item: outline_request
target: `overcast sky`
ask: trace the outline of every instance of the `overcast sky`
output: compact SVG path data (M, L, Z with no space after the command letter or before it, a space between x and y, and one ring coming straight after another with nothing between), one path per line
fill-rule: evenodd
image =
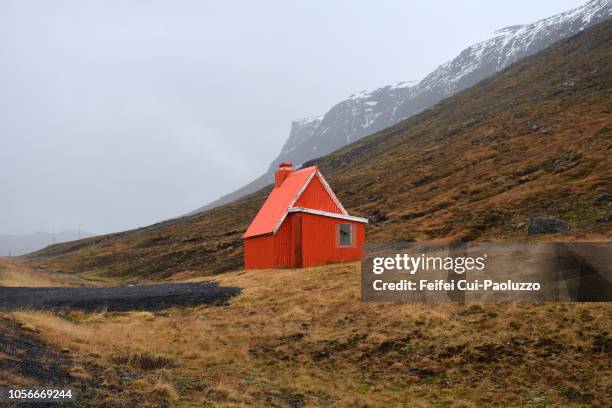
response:
M352 93L400 81L417 80L471 44L489 37L494 30L510 25L528 23L580 5L586 1L557 0L469 1L169 1L0 1L0 233L22 233L80 228L98 234L142 226L190 211L242 186L264 172L287 138L293 119L325 113L330 107Z

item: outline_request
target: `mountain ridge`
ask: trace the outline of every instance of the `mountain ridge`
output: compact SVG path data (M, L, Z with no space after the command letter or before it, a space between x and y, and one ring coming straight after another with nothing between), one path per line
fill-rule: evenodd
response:
M467 47L457 57L442 64L416 84L411 81L384 86L372 91L362 91L349 97L333 106L326 114L293 122L289 136L277 157L273 160L265 173L241 188L189 213L194 214L227 203L254 192L273 182L273 174L279 162L291 162L298 166L309 160L320 157L357 140L386 128L426 109L443 99L471 86L526 56L532 55L558 41L568 37L612 16L612 0L593 0L581 6L532 23L509 26L495 31L493 37Z

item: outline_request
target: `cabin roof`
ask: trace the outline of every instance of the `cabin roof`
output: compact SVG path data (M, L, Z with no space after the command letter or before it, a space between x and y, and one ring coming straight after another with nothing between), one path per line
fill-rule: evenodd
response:
M314 177L318 177L328 193L343 215L348 216L348 212L344 208L335 195L321 174L317 166L313 166L291 172L280 186L274 188L264 203L244 234L242 238L247 238L260 235L275 233L282 223L291 209L295 208L295 204Z

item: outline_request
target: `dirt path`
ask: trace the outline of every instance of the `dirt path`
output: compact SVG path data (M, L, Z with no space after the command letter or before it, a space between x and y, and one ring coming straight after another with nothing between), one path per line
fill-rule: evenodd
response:
M241 289L234 287L220 287L217 282L207 282L203 283L189 283L114 287L102 288L38 288L0 287L0 311L11 311L24 309L47 310L71 310L94 311L104 309L111 311L124 311L137 310L156 311L175 306L187 306L204 304L211 305L223 305L233 296L239 293Z

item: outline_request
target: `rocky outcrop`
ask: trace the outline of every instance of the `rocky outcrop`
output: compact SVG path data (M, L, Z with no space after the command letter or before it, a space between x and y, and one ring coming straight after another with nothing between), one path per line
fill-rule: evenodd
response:
M594 204L599 205L604 205L604 204L612 202L612 194L608 193L601 193L596 196L594 200Z
M535 235L548 234L562 232L567 231L571 229L570 225L566 222L562 220L556 218L550 217L534 217L529 220L528 231L528 235Z

